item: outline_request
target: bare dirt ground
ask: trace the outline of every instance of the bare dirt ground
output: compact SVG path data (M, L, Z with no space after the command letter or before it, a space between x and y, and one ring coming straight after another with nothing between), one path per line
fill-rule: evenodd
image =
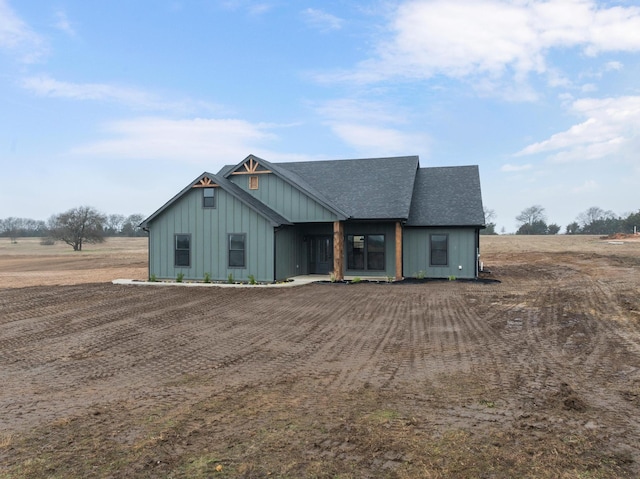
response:
M108 284L105 279L146 276L144 243L97 245L94 252L42 254L0 248L0 478L134 477L531 478L640 478L640 242L631 240L613 244L594 237L482 237L482 260L495 282L432 281L421 284L316 284L287 289L159 288Z

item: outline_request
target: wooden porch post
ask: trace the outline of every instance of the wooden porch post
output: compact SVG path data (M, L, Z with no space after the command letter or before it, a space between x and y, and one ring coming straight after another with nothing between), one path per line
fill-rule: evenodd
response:
M395 276L395 280L398 281L403 279L402 272L402 266L403 260L402 253L403 255L402 246L403 241L402 234L402 226L400 221L396 222L395 235L395 249L396 261Z
M334 237L333 242L333 273L336 281L342 281L344 278L344 224L340 221L335 221L333 224Z

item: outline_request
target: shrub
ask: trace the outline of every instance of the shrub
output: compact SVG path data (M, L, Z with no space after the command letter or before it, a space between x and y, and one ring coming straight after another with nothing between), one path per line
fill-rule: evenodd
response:
M250 274L249 276L248 274L248 280L250 285L255 285L257 284L255 279L254 275Z
M227 280L228 284L233 284L234 282L233 274L229 272Z
M184 275L185 274L181 272L179 273L178 273L176 278L176 282L181 283L183 282Z
M155 274L151 274L153 275L150 275L149 280L151 282L156 282L157 280L157 278Z
M211 282L211 278L210 274L211 273L205 272L203 281L205 282L203 283L209 283Z

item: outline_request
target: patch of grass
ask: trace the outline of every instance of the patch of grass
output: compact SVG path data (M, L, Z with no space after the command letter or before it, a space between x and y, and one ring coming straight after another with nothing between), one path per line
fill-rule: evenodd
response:
M183 283L184 273L180 272L181 273L178 273L176 277L176 282L178 283Z
M179 469L184 473L184 477L195 478L207 478L215 476L216 477L227 477L225 468L220 459L214 454L208 453L203 455L188 459Z
M479 402L479 404L488 408L495 408L495 406L496 406L494 401L483 399L482 398Z
M248 275L248 280L250 285L256 285L257 283L254 275L253 274L249 274L251 275Z
M206 283L210 283L211 281L211 276L209 272L205 272L203 282Z
M393 410L383 409L385 410L377 410L371 413L366 417L375 423L387 423L398 418L400 415L397 411Z
M9 434L4 434L0 435L0 449L8 448L12 444L13 436L11 433L7 433Z

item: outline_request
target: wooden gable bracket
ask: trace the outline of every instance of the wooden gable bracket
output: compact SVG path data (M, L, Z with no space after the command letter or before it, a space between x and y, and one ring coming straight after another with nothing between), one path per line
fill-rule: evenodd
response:
M253 157L251 157L241 165L244 167L244 171L239 169L231 173L234 175L238 175L242 174L245 175L250 174L248 175L264 174L271 173L271 171L266 169L259 164Z
M205 176L199 180L196 184L194 184L192 188L208 188L212 187L215 188L220 186L216 184L209 178L210 177Z

